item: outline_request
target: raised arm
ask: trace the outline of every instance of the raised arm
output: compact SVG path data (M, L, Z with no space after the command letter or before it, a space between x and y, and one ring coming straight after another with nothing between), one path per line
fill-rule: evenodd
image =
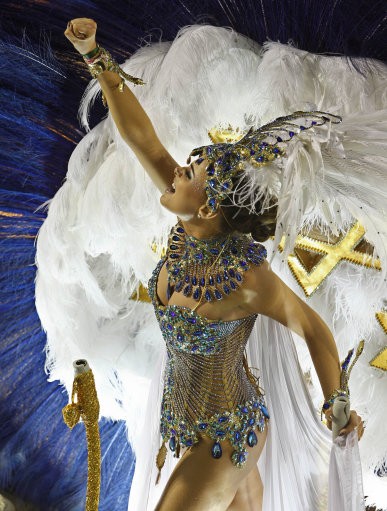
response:
M164 192L167 187L171 186L174 176L173 170L179 165L177 163L161 143L148 116L131 90L125 85L122 92L118 89L121 79L117 73L105 71L98 75L98 79L115 123L122 137L131 148L142 165L160 191ZM97 26L94 20L86 18L78 18L69 22L65 34L80 54L85 54L93 50L96 46L96 32Z

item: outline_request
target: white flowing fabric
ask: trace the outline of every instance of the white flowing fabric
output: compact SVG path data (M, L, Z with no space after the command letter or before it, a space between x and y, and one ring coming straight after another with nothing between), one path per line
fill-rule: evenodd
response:
M329 325L335 337L341 358L363 338L367 341L363 355L355 367L350 381L352 406L366 420L367 430L359 446L368 503L387 510L387 482L374 473L387 461L385 396L387 392L387 377L368 363L386 345L386 336L374 318L387 304L386 276L387 262L387 67L378 62L369 62L369 74L358 74L344 58L319 56L277 42L262 46L228 29L205 26L183 28L176 41L143 47L122 66L130 75L141 76L148 85L132 89L153 122L160 140L177 161L184 162L192 148L208 143L207 130L220 123L246 129L298 110L321 110L343 116L342 124L313 129L297 137L289 144L286 158L251 175L253 186L276 190L279 202L279 221L275 240L266 243L272 268L296 293L305 298L286 265L286 255L291 252L299 229L317 225L323 232L345 233L356 219L366 228L366 240L372 244L383 268L381 272L342 260L308 301ZM136 455L136 468L129 500L129 511L152 511L177 461L169 453L159 485L154 485L156 476L155 457L160 444L159 415L165 358L165 346L150 304L130 299L141 282L145 287L176 217L160 207L159 194L129 148L122 142L110 115L83 138L70 159L66 181L49 204L48 216L38 235L37 254L36 306L47 337L47 368L51 380L60 380L71 394L73 359L86 358L93 369L103 416L125 420ZM259 464L264 483L264 511L327 510L329 478L330 511L358 511L364 508L357 440L349 435L344 447L336 443L331 451L330 433L320 424L317 410L323 397L306 345L270 318L258 318L248 344L249 363L260 370L271 417L268 441ZM83 123L87 125L87 111L99 89L94 80L86 92L80 113ZM277 242L284 234L288 239L284 253L277 252ZM304 374L310 377L306 387Z

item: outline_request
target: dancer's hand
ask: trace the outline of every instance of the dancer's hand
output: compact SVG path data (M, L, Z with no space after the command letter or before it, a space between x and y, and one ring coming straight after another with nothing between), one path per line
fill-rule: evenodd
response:
M346 436L357 427L358 439L360 440L364 432L365 427L364 426L364 422L360 416L358 416L355 410L351 410L349 422L347 424L340 432L340 436ZM324 412L325 414L328 429L332 430L332 408L329 408Z
M97 45L96 40L96 35L97 25L95 21L91 19L87 18L77 18L68 22L68 24L64 34L68 40L72 43L75 48L79 53L84 54L88 53L94 49Z

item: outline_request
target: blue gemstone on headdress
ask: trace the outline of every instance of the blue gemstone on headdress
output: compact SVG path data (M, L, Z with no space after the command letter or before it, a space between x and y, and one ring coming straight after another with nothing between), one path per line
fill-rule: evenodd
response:
M224 270L224 275L223 273L224 277L224 280L229 280L229 278L227 270Z
M250 155L254 155L255 153L255 151L254 150L250 150Z
M176 447L176 439L173 435L170 439L169 443L169 447L171 451L175 451Z
M168 330L172 331L173 329L173 328L172 324L167 324L167 326Z
M184 280L185 280L186 283L189 283L190 282L190 278L189 275L186 275Z
M198 300L199 299L201 294L200 290L201 289L197 287L194 292L193 294L193 298L196 300Z
M211 250L210 248L210 253L215 254L213 255L217 255L219 254L219 250L216 248L212 248Z
M254 431L250 431L247 436L247 442L250 447L254 447L258 442L257 436Z
M312 121L311 124L313 126L317 124L317 122L316 121Z
M274 153L279 153L280 152L279 148L275 147L273 150Z
M303 127L301 124L300 129L301 130L305 130L306 129L304 125Z
M188 447L192 446L193 442L191 438L188 438L185 443L186 446Z
M214 166L208 166L207 169L207 175L212 176L214 175L215 171L213 167Z
M234 439L237 443L238 442L241 440L242 436L241 432L239 431L235 431L234 435Z
M248 413L249 411L247 407L245 406L241 408L242 413Z
M203 254L201 253L197 253L196 255L195 253L195 258L199 260L202 260L203 258Z
M212 352L214 349L215 348L211 346L207 348L206 351L208 353Z
M217 182L215 179L212 179L208 180L208 183L210 187L215 188L216 188Z
M172 240L176 242L179 241L180 241L180 237L176 235L173 235L172 238Z
M200 430L205 430L207 428L208 424L209 423L199 423L198 426Z
M205 298L207 301L211 301L212 297L211 292L207 289L205 293Z
M172 250L177 250L178 248L178 246L173 244L172 244L168 247Z
M194 332L193 331L193 335L198 337L202 335L203 335L203 331L202 330L198 330Z
M226 284L223 285L223 289L225 293L225 294L229 295L230 293L230 289L228 285Z
M229 284L232 290L235 290L237 287L236 283L232 280L231 281L230 279Z
M188 297L190 295L191 291L191 285L188 285L184 288L183 293L184 295Z
M184 336L179 332L177 336L177 340L179 341L183 341L184 340Z
M197 345L193 345L191 349L191 352L194 352L198 350L199 346Z
M230 276L234 278L235 276L235 272L231 267L228 271Z
M213 446L211 451L213 458L218 459L222 456L222 450L221 446L219 442L215 442Z
M192 279L192 283L195 287L197 284L197 280L196 276L193 276Z
M263 162L264 161L264 157L262 156L260 156L255 159L259 162Z
M293 131L289 131L289 137L292 138L295 134Z
M216 278L217 283L221 283L222 281L222 279L220 275L218 274L217 273Z
M184 282L180 281L178 282L177 282L175 287L175 291L179 292L181 289L183 285L183 283Z
M247 262L244 260L240 260L239 263L241 267L245 268L247 266Z
M196 164L199 165L204 161L204 158L199 158L196 160Z
M209 278L209 283L210 285L214 285L214 279L212 275L210 275Z
M278 136L277 139L278 142L283 142L283 139L282 138Z
M228 416L222 416L218 418L218 422L221 423L223 423L228 422L229 418Z
M201 286L205 286L205 279L203 276L200 280L199 285Z
M179 258L180 256L180 255L175 253L171 253L169 256L170 258L175 259Z
M259 405L259 403L258 402L254 402L252 406L253 409L257 409Z
M226 432L222 430L216 430L215 433L217 437L223 438L226 434Z
M175 317L176 316L176 312L173 310L171 310L169 314L171 317Z
M196 319L191 317L190 317L188 318L187 319L187 320L189 323L196 324Z
M213 209L217 208L216 207L216 199L212 198L210 198L208 202L209 206Z
M235 274L235 278L240 282L242 281L242 277L238 272Z
M222 261L224 265L228 265L229 264L229 260L227 258L223 258Z
M248 420L248 425L252 426L253 425L255 424L255 419L256 418L252 417Z
M174 268L172 272L172 274L176 276L180 272L180 268Z
M264 142L263 142L260 144L261 148L267 147L268 145L268 143Z
M180 233L184 233L185 232L183 228L181 227L177 227L176 231Z
M218 300L222 299L222 295L223 296L221 292L219 290L215 289L214 293L217 300Z

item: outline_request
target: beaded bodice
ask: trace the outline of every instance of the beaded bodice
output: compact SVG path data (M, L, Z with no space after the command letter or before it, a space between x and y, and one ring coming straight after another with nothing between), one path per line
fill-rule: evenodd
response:
M236 449L233 461L235 465L242 466L247 455L245 448L250 433L250 442L253 446L256 436L253 430L256 426L262 430L267 413L262 396L255 385L250 382L243 367L243 356L245 347L256 318L256 314L240 319L230 321L212 320L202 317L188 307L176 305L163 305L158 298L156 289L157 277L166 258L162 258L157 265L149 282L148 289L167 348L168 357L164 377L164 386L161 413L161 434L164 440L169 439L169 448L178 453L180 445L189 446L198 441L198 434L206 434L214 439L213 456L218 458L222 452L220 442L228 437L232 441Z

